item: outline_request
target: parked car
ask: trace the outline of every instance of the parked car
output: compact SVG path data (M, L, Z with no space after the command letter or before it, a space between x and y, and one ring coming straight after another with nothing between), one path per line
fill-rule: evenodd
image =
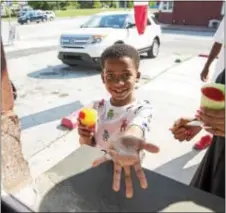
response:
M21 7L17 14L17 18L18 17L22 16L28 12L33 11L34 11L32 7L28 6L24 6L22 7Z
M47 21L47 16L41 12L39 11L29 11L27 12L23 15L18 18L18 23L22 25L24 24L28 24L32 22L34 22L38 23Z
M48 22L49 21L53 21L56 17L55 13L52 11L44 11L45 15L46 14Z
M113 44L117 42L123 42L133 46L137 49L139 53L147 53L148 58L154 58L158 56L160 44L161 30L160 26L155 22L153 15L149 14L148 17L147 27L143 35L139 35L136 28L135 24L134 15L133 11L124 11L118 12L104 12L91 16L91 18L79 28L73 30L69 32L63 33L60 38L59 46L58 51L58 58L65 64L71 66L83 63L87 64L88 63L99 66L99 60L102 53L106 48Z

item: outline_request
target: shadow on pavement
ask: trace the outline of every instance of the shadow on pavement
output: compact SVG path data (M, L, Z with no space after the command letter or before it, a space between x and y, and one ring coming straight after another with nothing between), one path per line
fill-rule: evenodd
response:
M45 68L28 74L28 77L39 79L62 79L81 78L96 75L100 74L100 71L97 70L79 66L71 67L65 65L59 64L61 65L53 66L49 66Z
M166 163L155 169L154 171L160 174L165 174L163 175L169 176L173 178L178 179L179 176L181 178L179 179L183 182L190 182L190 178L192 177L196 170L199 165L199 164L194 165L187 168L184 168L185 165L192 159L200 153L199 151L195 150L191 150L191 151Z
M134 196L132 199L126 199L125 196L124 182L121 183L121 190L115 193L112 189L112 165L110 162L97 167L99 168L90 169L82 173L80 173L64 180L55 186L49 191L45 195L39 207L39 212L158 212L168 207L169 205L179 203L177 202L191 201L193 204L183 203L187 212L194 210L194 213L198 209L197 205L203 207L213 210L215 212L223 211L224 207L224 200L194 188L192 188L156 173L149 170L145 170L146 176L148 180L150 187L146 190L141 189L133 172ZM71 167L67 169L73 169Z
M76 101L68 104L59 106L57 107L46 110L33 114L20 118L21 126L22 130L23 130L39 125L57 120L62 118L63 117L68 115L80 108L84 106L83 105L80 101Z

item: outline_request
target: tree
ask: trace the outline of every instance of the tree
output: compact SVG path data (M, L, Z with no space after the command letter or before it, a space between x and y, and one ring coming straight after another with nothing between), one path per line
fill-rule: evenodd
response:
M87 8L88 9L89 8L93 8L93 2L91 1L82 1L80 0L78 1L80 5L80 8L84 8L82 9Z
M114 8L118 8L118 2L116 1L112 1L111 3L111 7Z
M64 0L60 0L62 1L59 1L59 5L61 10L66 10L69 5L69 1Z
M55 1L57 2L53 1L28 1L28 5L32 7L34 9L49 10L62 9L66 9L68 7L69 3L69 1L66 1L62 0L60 1Z
M153 8L153 7L155 3L156 2L150 1L149 2L149 7L152 8Z
M93 8L101 8L102 6L102 5L99 0L95 0L94 2L93 0Z
M104 1L104 5L107 7L111 7L111 1Z
M73 3L73 7L77 9L80 8L80 3L76 0L74 2L70 2Z
M131 0L127 2L128 9L129 8L133 8L134 4L133 6L133 1Z
M28 1L28 5L32 7L34 9L40 9L41 5L42 2L40 1Z

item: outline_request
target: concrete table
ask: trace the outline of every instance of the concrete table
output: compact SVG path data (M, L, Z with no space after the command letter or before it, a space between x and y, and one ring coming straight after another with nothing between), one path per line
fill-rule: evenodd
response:
M110 162L102 165L96 168L90 168L92 161L104 153L88 146L83 146L70 155L51 169L39 177L36 181L36 187L41 197L40 201L36 207L35 211L40 212L171 212L224 212L224 199L222 199L194 188L185 185L151 171L145 170L149 185L149 189L145 190L141 189L134 173L133 175L134 191L134 197L131 199L126 199L125 196L124 182L121 183L121 191L116 193L112 189L112 163Z

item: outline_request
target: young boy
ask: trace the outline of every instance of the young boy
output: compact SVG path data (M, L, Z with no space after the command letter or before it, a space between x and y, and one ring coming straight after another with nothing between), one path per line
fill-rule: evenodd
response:
M80 136L80 144L84 144L92 146L96 146L106 150L107 147L107 143L110 137L116 135L123 134L145 139L149 130L149 126L152 115L152 109L150 103L147 101L141 101L136 98L134 93L135 91L135 86L136 82L140 77L139 67L140 59L138 52L131 46L124 44L114 44L105 50L101 56L101 61L102 71L101 76L106 88L110 95L110 99L104 99L94 102L91 107L95 108L98 112L98 121L95 129L90 129L80 123L78 127L78 131Z

